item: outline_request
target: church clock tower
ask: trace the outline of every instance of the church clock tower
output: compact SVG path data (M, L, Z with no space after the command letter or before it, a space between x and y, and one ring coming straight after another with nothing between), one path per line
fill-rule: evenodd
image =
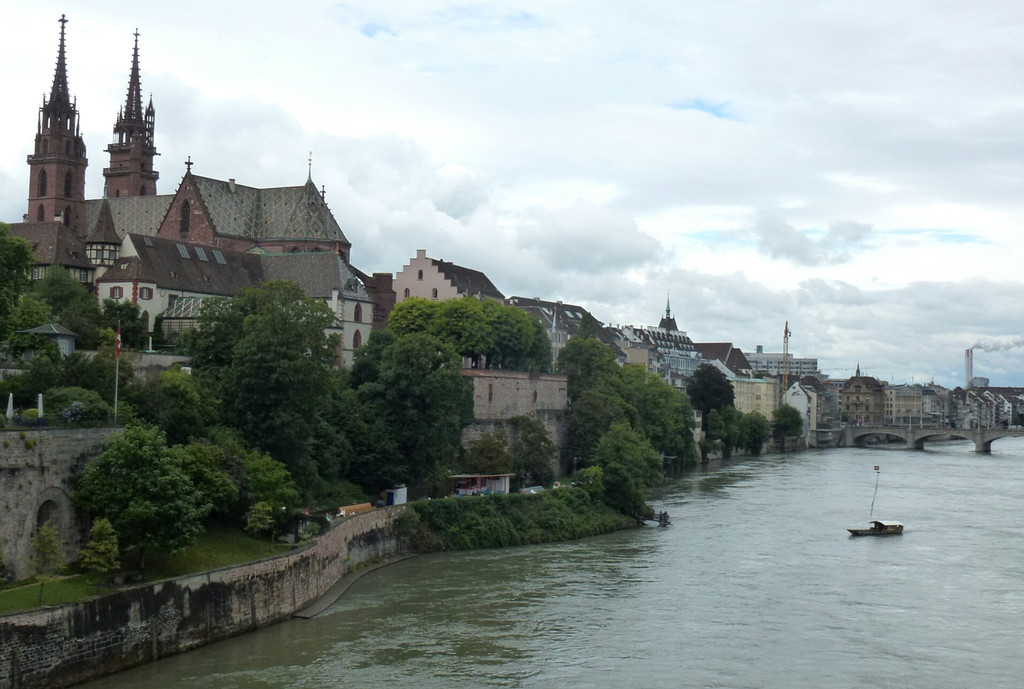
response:
M136 29L132 64L126 101L118 116L113 132L115 139L106 149L110 156L109 166L103 170L105 181L105 197L110 198L133 196L155 195L159 173L154 170L154 158L157 154L154 143L155 113L151 97L147 107L143 111L139 68L138 33Z
M30 168L30 186L27 219L34 222L60 221L78 235L85 233L85 174L87 165L86 148L80 133L76 103L70 99L67 81L65 45L65 29L66 19L63 14L59 21L61 25L58 58L49 100L45 96L40 110L34 152L26 158Z

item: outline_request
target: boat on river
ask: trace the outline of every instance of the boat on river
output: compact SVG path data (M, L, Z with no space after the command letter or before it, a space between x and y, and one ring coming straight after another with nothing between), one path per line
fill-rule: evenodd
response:
M888 522L877 520L872 520L869 528L861 529L850 528L848 530L852 536L873 536L896 535L902 535L904 527L900 522Z

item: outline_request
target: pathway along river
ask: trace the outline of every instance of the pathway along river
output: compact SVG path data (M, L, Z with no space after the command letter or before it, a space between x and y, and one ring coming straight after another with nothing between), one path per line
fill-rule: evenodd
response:
M701 468L669 481L653 504L670 512L674 524L668 528L648 527L582 541L525 548L423 556L381 569L357 582L338 603L316 619L291 621L85 685L90 689L162 688L451 687L667 688L688 687L827 688L852 687L944 688L1024 686L1024 437L996 441L992 455L976 455L968 443L930 444L925 451L848 449L735 459ZM903 536L851 539L845 529L866 525L875 484L874 464L882 468L874 516L900 520L907 526Z

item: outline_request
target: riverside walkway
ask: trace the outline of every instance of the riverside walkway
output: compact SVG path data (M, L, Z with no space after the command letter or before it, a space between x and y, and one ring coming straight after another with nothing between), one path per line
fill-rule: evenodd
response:
M1024 436L1024 430L1017 428L976 428L970 429L880 426L860 426L844 428L845 446L863 446L869 438L880 436L898 437L906 442L906 449L923 449L925 442L944 440L955 438L968 440L974 442L976 453L990 453L993 442L1001 438Z

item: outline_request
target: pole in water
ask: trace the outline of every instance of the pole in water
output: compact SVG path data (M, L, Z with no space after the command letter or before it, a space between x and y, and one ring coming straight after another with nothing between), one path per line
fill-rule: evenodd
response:
M873 508L875 503L875 499L877 495L878 481L880 474L879 468L877 465L874 467L876 474L876 480L874 492L871 505L871 509L869 519L873 519Z

